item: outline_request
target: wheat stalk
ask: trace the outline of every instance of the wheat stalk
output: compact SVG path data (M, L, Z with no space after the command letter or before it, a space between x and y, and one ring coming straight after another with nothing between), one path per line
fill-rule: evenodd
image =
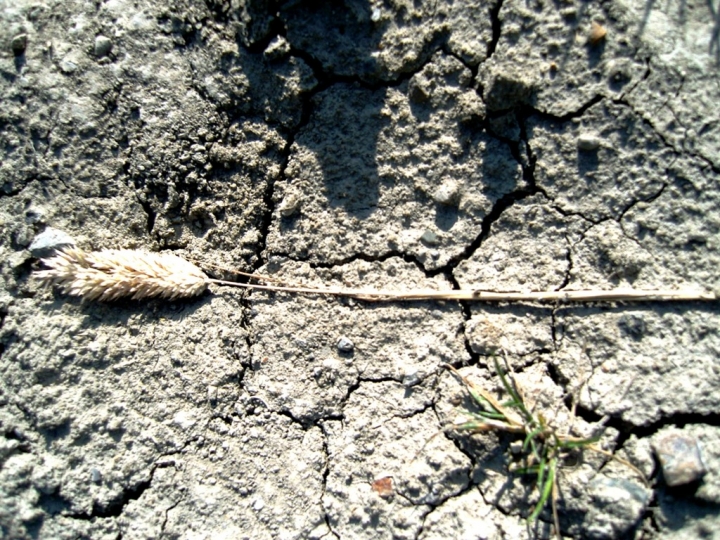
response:
M135 299L155 297L170 299L194 296L204 291L209 283L209 278L195 265L175 255L168 253L151 253L134 250L107 250L96 252L86 252L78 248L67 248L50 258L42 261L49 269L36 272L36 277L44 281L59 286L63 292L90 300L112 301L126 296Z
M311 287L284 283L276 279L256 274L238 273L246 277L276 284L240 283L209 278L199 267L171 253L151 253L133 250L108 250L97 252L86 252L77 248L68 248L49 259L42 260L48 269L36 272L36 276L46 282L58 285L63 292L90 300L113 300L124 297L139 299L154 297L173 299L198 295L210 284L280 292L350 297L366 301L454 300L495 302L592 302L631 301L718 301L718 295L693 289L671 290L642 290L623 288L608 290L578 290L506 292L475 290L434 290L392 291L330 287Z

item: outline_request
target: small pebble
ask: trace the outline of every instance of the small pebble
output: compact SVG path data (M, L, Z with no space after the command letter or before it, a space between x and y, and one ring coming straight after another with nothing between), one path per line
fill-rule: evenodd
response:
M454 180L449 180L442 183L435 191L432 196L434 201L440 204L447 205L453 205L458 203L460 193L458 184Z
M591 24L590 31L588 37L588 41L590 45L597 45L605 39L607 35L607 30L604 26L594 21Z
M265 501L261 498L257 498L253 503L253 508L255 511L259 511L263 509L265 505Z
M48 227L42 232L35 236L28 248L32 256L38 258L50 256L58 249L69 246L75 246L75 241L68 234L60 230Z
M420 240L424 243L428 245L436 245L440 242L438 236L434 231L426 230L421 237Z
M25 33L14 36L11 41L11 46L13 51L15 55L19 55L23 54L27 46L28 37Z
M402 382L403 386L407 388L415 386L421 382L420 374L416 371L406 373L404 377Z
M695 438L680 431L670 431L654 438L652 445L660 463L665 481L668 486L677 486L687 484L699 480L707 472L703 461L701 451Z
M93 467L90 471L91 477L91 481L96 484L100 484L102 481L102 474L98 469L94 468Z
M577 146L579 150L584 151L591 151L595 150L600 147L601 143L600 137L596 133L590 132L579 134L577 141Z
M281 204L280 203L279 211L282 217L289 217L297 213L301 206L302 200L300 196L296 193L290 192L284 198Z
M108 421L106 425L108 431L117 432L123 429L123 425L124 423L122 418L117 417Z
M68 74L74 73L78 68L77 64L73 61L66 58L61 60L60 65L60 69L63 73Z
M263 53L264 57L270 60L278 60L284 58L290 53L291 49L290 43L282 36L276 36L270 43Z
M337 345L337 349L341 352L348 353L354 351L354 343L348 338L343 336L338 340Z
M510 443L510 451L512 455L516 456L521 454L523 449L523 441L514 441Z
M107 37L102 35L98 35L95 39L94 48L94 53L97 58L103 57L107 55L111 52L112 48L112 44L111 40Z

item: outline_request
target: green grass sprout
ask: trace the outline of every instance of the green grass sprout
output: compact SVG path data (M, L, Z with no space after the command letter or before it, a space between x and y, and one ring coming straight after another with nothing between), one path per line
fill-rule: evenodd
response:
M507 370L502 368L496 356L493 354L493 362L503 388L509 398L503 404L489 392L475 384L451 365L444 365L463 381L471 398L480 409L476 411L463 411L463 415L470 419L461 423L452 425L452 430L475 433L491 431L507 432L523 438L520 460L518 466L509 468L512 472L523 475L531 475L535 477L535 484L540 494L538 501L527 519L530 524L534 524L550 501L556 538L561 538L557 506L559 497L558 480L558 472L566 456L573 451L586 449L599 453L624 464L640 476L647 486L647 481L642 473L634 465L597 446L600 436L581 438L559 433L540 413L535 414L527 406L524 398L514 379L508 375L510 371L505 361Z

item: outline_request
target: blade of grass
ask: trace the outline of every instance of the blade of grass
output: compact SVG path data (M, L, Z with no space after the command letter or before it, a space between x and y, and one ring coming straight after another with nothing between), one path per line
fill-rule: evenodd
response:
M517 467L510 469L514 474L523 475L537 475L540 469L539 465L534 465L526 467Z
M563 437L558 439L558 446L564 449L572 449L580 447L588 447L598 442L602 438L599 436L590 438L582 439L572 439Z
M504 420L505 416L499 413L495 413L486 411L479 411L477 414L482 417L485 418L499 420Z
M549 461L547 477L542 488L541 496L532 514L528 517L528 521L532 523L532 522L536 521L546 504L552 492L556 474L557 458L553 458Z
M510 396L515 404L514 408L517 408L520 412L522 417L525 422L534 422L534 419L532 415L525 405L522 397L514 382L512 384L508 381L508 377L502 368L501 368L496 356L493 355L493 362L496 370L501 380L504 389Z
M547 464L546 459L543 458L540 462L538 466L537 476L537 480L536 484L539 490L543 484L544 478L546 471Z
M494 411L502 415L507 422L515 428L519 427L522 428L522 422L506 408L490 393L474 384L474 383L465 377L455 368L448 364L443 364L446 368L451 370L455 374L465 383L474 399L480 404L484 402L488 402ZM475 394L481 398L476 397Z
M454 428L461 431L473 431L478 432L494 430L503 431L513 433L522 433L522 427L514 426L505 422L491 419L484 419L480 421L474 421L464 422L463 424L453 425Z
M534 439L545 430L542 428L538 428L531 432L528 433L523 444L522 449L523 452L526 451L529 445L534 445Z

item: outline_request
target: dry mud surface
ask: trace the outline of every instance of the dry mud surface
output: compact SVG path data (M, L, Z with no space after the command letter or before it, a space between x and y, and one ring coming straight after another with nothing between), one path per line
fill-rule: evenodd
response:
M720 50L717 0L556 0L386 0L331 2L235 0L1 0L0 29L0 538L494 539L552 537L549 508L532 527L525 522L539 496L532 481L508 472L514 438L504 434L443 432L466 397L462 382L441 366L449 363L491 392L499 388L489 355L502 348L525 395L559 429L582 435L602 433L601 447L631 461L651 482L648 489L630 468L591 452L560 470L559 516L563 535L572 538L720 538L720 310L717 303L554 305L437 302L370 304L357 301L215 288L198 299L88 304L41 287L31 276L39 261L30 243L50 228L65 232L85 249L130 248L173 252L199 263L269 273L306 283L395 288L534 290L695 287L716 292L720 287Z

